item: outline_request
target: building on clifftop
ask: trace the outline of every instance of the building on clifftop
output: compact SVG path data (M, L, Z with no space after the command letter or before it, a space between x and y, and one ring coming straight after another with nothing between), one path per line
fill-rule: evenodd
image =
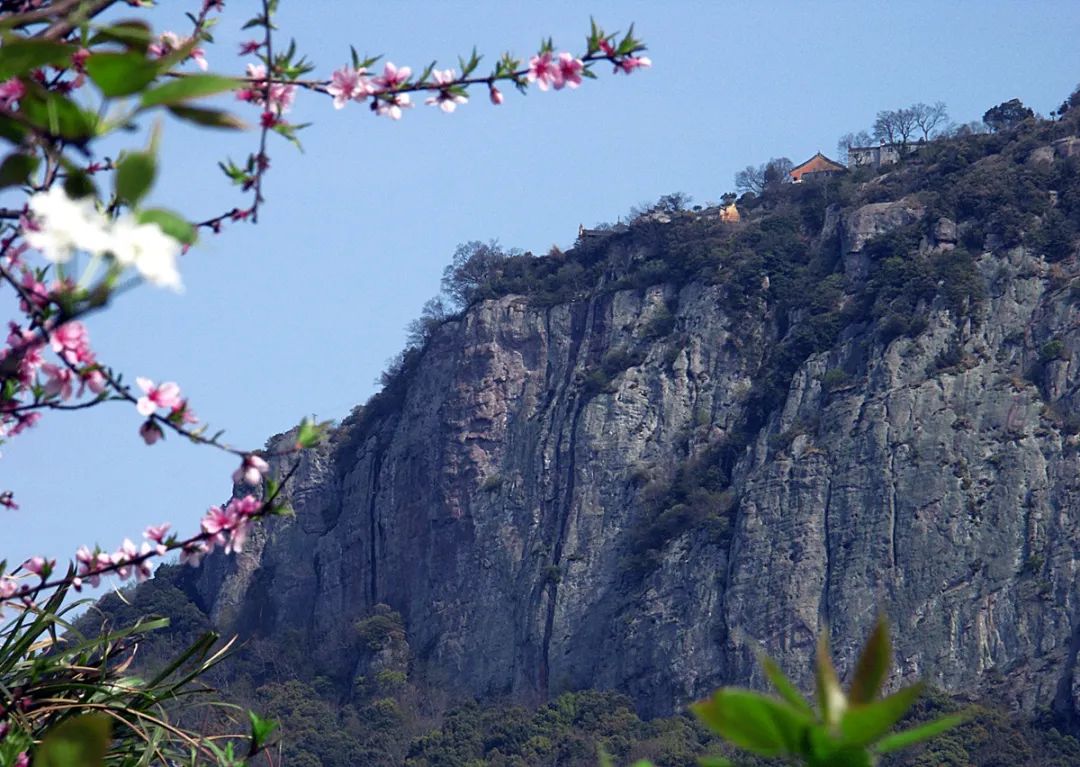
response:
M887 143L883 141L877 146L858 147L848 146L848 153L850 167L871 167L877 170L882 166L894 164L900 160L902 156L915 151L923 142L917 144Z
M796 166L789 171L789 175L793 183L800 183L804 180L812 180L820 178L824 178L846 172L846 166L827 157L818 151L814 156L805 162Z

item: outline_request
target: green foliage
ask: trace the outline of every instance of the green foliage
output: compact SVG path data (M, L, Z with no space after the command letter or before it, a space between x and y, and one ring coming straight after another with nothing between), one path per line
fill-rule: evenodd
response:
M731 467L738 451L733 451L729 444L718 444L678 467L670 484L651 482L642 491L642 503L645 508L656 510L650 515L646 515L629 533L628 553L623 561L623 568L628 572L642 577L656 567L666 546L673 540L689 530L705 528L710 531L714 540L719 544L730 538L737 505L734 492L729 488Z
M841 368L831 368L824 373L821 380L821 384L824 391L828 392L832 392L845 386L851 381L850 376Z
M153 633L169 625L168 618L143 618L120 628L109 622L101 624L87 617L74 626L66 617L82 603L64 604L68 589L60 588L43 604L23 608L0 631L0 690L5 690L5 703L13 695L20 703L16 706L4 705L3 714L7 733L0 743L0 764L12 765L18 752L37 742L32 762L51 767L76 767L110 764L146 764L149 756L163 763L179 763L197 759L216 764L222 763L214 743L188 731L176 717L192 704L188 701L197 690L193 682L206 674L227 655L229 644L221 647L212 631L179 646L185 648L161 661L154 672L140 677L127 672L137 648ZM236 707L207 701L202 707L204 722L212 718L227 728ZM252 743L251 753L257 752L263 744Z
M404 625L400 614L384 604L378 604L373 610L373 614L356 622L354 628L358 639L362 646L372 651L377 651L381 649L390 641L404 638Z
M983 122L995 132L1013 129L1026 119L1034 118L1034 111L1023 104L1019 99L1015 98L988 109L983 116Z
M232 78L209 74L189 74L182 78L172 80L152 89L144 91L140 99L141 108L147 108L160 105L175 105L236 89L240 86L240 81Z
M891 753L932 738L962 723L967 716L954 714L891 735L887 734L906 714L924 688L919 684L909 686L883 698L879 698L891 664L891 650L885 621L880 619L863 649L847 694L841 689L824 636L819 643L815 675L817 682L817 711L800 695L771 659L761 656L767 674L780 694L780 698L769 697L753 691L723 687L710 698L692 706L696 714L713 730L738 747L765 757L784 756L794 758L808 767L872 767L880 754Z
M551 703L534 711L518 706L483 706L470 704L454 709L445 716L439 729L415 740L410 747L405 764L409 767L454 767L461 765L526 767L537 764L556 764L562 767L595 767L600 749L616 763L627 763L642 757L662 757L664 765L694 765L705 744L711 742L703 730L681 717L654 723L641 721L633 711L629 699L616 693L591 691L564 694Z
M87 713L70 718L49 730L36 750L33 763L39 767L100 767L104 765L111 739L112 719L104 713Z

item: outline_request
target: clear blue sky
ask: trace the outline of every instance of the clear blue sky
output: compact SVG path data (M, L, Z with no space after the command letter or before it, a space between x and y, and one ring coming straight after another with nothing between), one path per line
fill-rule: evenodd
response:
M342 2L283 0L279 26L314 60L322 77L347 61L349 45L419 69L435 57L446 67L474 45L491 60L507 47L526 57L548 33L562 47L579 50L591 15L612 32L634 21L655 66L630 78L605 72L576 91L508 95L503 107L491 107L482 91L453 116L419 105L396 124L356 106L336 113L326 99L301 96L292 118L315 123L303 135L305 155L276 141L260 225L234 226L191 251L181 266L187 289L181 297L147 287L122 297L111 310L88 323L99 356L127 374L179 382L196 412L235 444L254 447L307 414L338 419L369 396L386 359L402 348L405 325L438 290L441 270L460 241L491 238L538 253L572 244L579 223L614 222L634 204L681 190L704 204L730 190L736 170L781 154L799 162L819 150L833 154L838 135L869 126L877 110L944 100L957 123L978 119L987 108L1015 96L1045 115L1080 82L1080 2L843 2L744 4L713 2ZM113 547L125 536L138 540L144 525L167 520L189 534L207 505L227 498L234 459L171 438L148 449L136 435L140 420L131 405L111 404L76 414L48 414L39 427L5 446L0 464L0 487L13 489L23 510L0 513L0 557L19 562L31 553L68 557L81 542ZM243 203L214 168L225 154L242 160L255 137L191 133L169 123L163 148L164 176L155 200L199 219ZM239 26L256 2L232 0L208 57L214 70L238 71ZM163 28L184 29L172 10L149 15Z

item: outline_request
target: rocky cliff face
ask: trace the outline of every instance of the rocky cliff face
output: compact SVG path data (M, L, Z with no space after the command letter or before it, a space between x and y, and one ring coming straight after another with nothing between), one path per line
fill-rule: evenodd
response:
M627 690L647 713L665 713L721 683L757 683L753 647L761 645L798 676L825 628L841 658L850 661L879 611L889 614L896 641L896 679L920 676L951 690L983 690L1024 709L1047 705L1073 717L1080 697L1080 558L1080 476L1075 409L1080 373L1080 310L1070 283L1076 258L1051 265L1033 248L990 245L975 260L975 278L986 298L961 310L942 296L923 302L926 323L894 338L875 334L866 319L848 315L830 345L797 362L776 406L759 407L763 372L801 318L778 310L767 278L736 312L722 283L693 280L618 291L616 266L588 297L545 307L516 294L482 301L436 331L391 403L347 420L324 449L307 456L291 492L297 515L261 528L243 556L210 561L198 576L197 598L221 626L264 637L300 631L318 667L347 687L368 660L353 625L383 603L402 614L412 661L462 695L541 699L565 690L595 687ZM829 210L814 240L835 253L842 306L871 278L875 257L867 244L899 227L924 226L913 254L947 253L955 247L957 226L907 199ZM694 500L672 505L667 488L717 463L725 491L705 496L711 512L694 517ZM615 265L671 256L636 243L632 233L607 240L607 259Z

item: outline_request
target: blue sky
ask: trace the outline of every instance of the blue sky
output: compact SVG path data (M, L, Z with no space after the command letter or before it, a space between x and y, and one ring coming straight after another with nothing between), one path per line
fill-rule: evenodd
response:
M705 204L730 190L736 170L782 154L799 163L819 150L834 155L838 135L870 126L877 110L943 100L957 123L980 118L986 108L1015 97L1046 115L1080 82L1080 4L1073 2L845 2L742 4L714 2L399 2L365 3L283 0L278 24L318 66L321 77L347 61L349 45L419 69L434 58L447 67L474 45L491 61L506 48L526 57L548 33L562 49L580 50L591 14L611 32L634 21L655 66L629 78L603 68L577 91L508 93L504 106L492 107L481 90L452 116L420 105L395 124L358 106L335 112L327 99L300 95L292 120L314 124L302 134L305 154L276 141L260 225L233 226L201 243L182 262L186 292L179 296L146 287L128 294L87 324L98 356L126 374L179 382L197 414L238 446L255 447L308 414L337 420L372 394L385 361L402 347L405 325L438 290L441 271L460 241L492 239L538 253L572 244L579 223L614 222L635 204L678 190ZM48 415L38 427L3 447L0 486L14 490L23 508L0 519L0 557L19 562L32 553L66 558L83 542L115 547L125 535L137 540L146 524L170 520L181 532L194 532L205 506L227 498L234 459L174 438L148 449L136 435L140 420L130 405L108 404L86 412ZM219 158L244 158L256 139L252 134L197 133L166 124L162 176L153 200L200 219L244 203L215 168ZM239 25L257 4L231 0L208 56L214 71L239 72ZM182 30L180 2L150 16L158 28Z

